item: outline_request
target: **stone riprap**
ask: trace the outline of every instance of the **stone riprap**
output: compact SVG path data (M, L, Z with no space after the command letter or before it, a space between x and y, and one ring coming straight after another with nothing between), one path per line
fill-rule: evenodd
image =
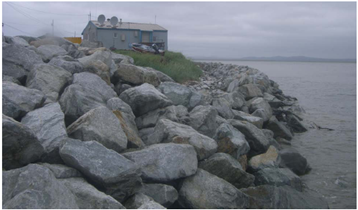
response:
M81 46L59 37L37 37L19 36L3 39L3 186L3 208L83 208L87 209L156 208L202 208L328 208L327 203L306 188L299 176L309 172L310 167L306 159L290 146L295 133L307 131L297 99L283 94L278 85L259 70L244 66L216 63L195 63L204 71L199 80L179 84L167 75L153 68L136 66L131 57L111 52L98 42L83 41Z

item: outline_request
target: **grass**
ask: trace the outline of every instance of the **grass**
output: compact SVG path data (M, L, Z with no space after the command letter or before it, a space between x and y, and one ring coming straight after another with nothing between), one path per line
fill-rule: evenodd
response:
M183 55L177 52L166 51L164 56L149 54L145 54L132 51L124 50L116 50L113 52L117 53L130 56L134 59L134 64L138 66L146 67L150 67L162 72L170 76L175 82L182 83L193 80L198 80L202 74L202 70L193 62L189 60Z

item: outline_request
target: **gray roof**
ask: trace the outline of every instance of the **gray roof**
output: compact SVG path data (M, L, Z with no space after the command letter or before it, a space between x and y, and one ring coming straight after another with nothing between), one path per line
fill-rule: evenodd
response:
M91 22L98 28L115 29L136 29L144 31L163 30L167 31L168 30L156 24L142 23L137 23L127 22L117 23L115 28L113 27L109 21L105 21L102 26L98 21L94 20L91 20Z

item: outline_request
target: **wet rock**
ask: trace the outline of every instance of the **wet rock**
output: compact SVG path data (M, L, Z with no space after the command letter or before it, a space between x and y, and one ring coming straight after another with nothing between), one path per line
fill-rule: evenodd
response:
M243 188L249 187L253 184L254 180L254 176L250 174L245 172L239 162L229 155L225 153L216 153L209 158L199 163L199 168L203 169L225 180L233 185L238 189Z
M166 182L193 175L197 169L197 162L196 153L194 149L191 145L181 144L175 144L170 143L166 144L159 144L153 145L141 150L133 152L124 153L123 155L127 158L135 162L135 164L141 168L142 172L142 179L149 181L162 182Z
M246 84L239 87L239 92L240 92L245 96L245 100L247 100L251 99L255 97L263 97L262 91L256 86L258 85L252 84Z
M57 179L66 179L71 178L82 177L82 174L77 170L73 168L69 167L65 165L59 164L53 164L43 163L39 163L39 165L46 167L49 169L50 169Z
M300 120L296 117L293 115L287 115L287 118L286 116L288 126L293 129L294 132L300 133L308 131L308 130L304 124L300 122Z
M117 96L117 95L110 86L109 86L98 76L94 74L83 72L84 73L73 74L73 84L67 87L61 97L59 101L62 109L65 115L66 126L72 123L84 114L92 109L96 108L100 106L105 106L107 101L112 98Z
M288 140L291 140L293 136L289 129L287 127L277 120L275 116L272 116L269 120L266 126L266 129L268 129L274 132L274 136L275 138L280 137L284 138Z
M71 74L80 73L84 71L83 65L75 59L69 56L65 55L66 56L59 56L55 57L50 60L49 64L60 67L67 71L71 73Z
M67 53L68 52L61 47L56 45L41 45L41 46L37 48L37 49L39 53L42 57L43 61L47 62L51 60L53 57L66 55Z
M62 160L59 155L58 151L63 142L67 137L66 129L64 121L64 115L59 104L57 103L52 103L40 108L32 111L28 113L22 118L21 123L31 129L37 137L41 144L45 150L45 156L43 157L43 161L51 163L62 163Z
M163 108L172 105L172 102L164 95L157 90L152 85L145 83L145 84L132 88L128 89L125 91L121 93L120 98L125 102L131 107L134 114L138 117L147 113L150 111L160 108ZM147 104L144 107L143 104Z
M45 94L47 98L47 102L56 102L59 96L60 92L62 92L66 85L68 85L72 75L61 67L58 67L47 64L42 64L40 65L35 65L29 74L26 81L26 86L29 88L36 89L41 91Z
M201 105L196 107L190 112L189 125L200 133L207 136L212 138L215 134L215 132L218 126L216 123L217 111L211 106L201 106Z
M287 148L280 150L279 153L281 157L281 162L280 166L289 168L290 169L296 174L299 175L303 175L309 172L311 169L308 163L306 158L305 158L296 150L292 148Z
M250 150L250 156L252 156L266 152L269 146L269 142L268 140L262 131L255 126L248 122L236 120L228 120L231 125L239 131L245 135L245 137L249 144L251 149Z
M75 198L77 204L80 209L124 209L125 207L120 203L114 199L114 198L99 191L93 186L86 182L86 180L82 178L66 178L68 179L63 179L59 181L66 186L75 196L74 198Z
M60 150L60 154L64 162L68 165L80 171L85 176L94 183L98 188L103 189L106 194L110 195L121 202L138 190L141 184L140 171L136 164L114 151L106 148L96 141L90 141L84 142L77 140L68 140Z
M301 192L297 191L289 186L279 186L281 187L266 185L261 186L248 188L246 189L241 189L244 193L250 196L250 204L249 208L257 209L261 208L270 209L321 209L319 208L327 209L329 208L326 201L325 201L316 194L312 192Z
M158 122L152 135L148 137L148 143L153 144L162 142L163 143L168 143L170 142L184 144L188 144L192 145L195 149L199 160L205 159L213 154L217 151L217 145L216 141L195 131L192 127L185 125L177 123L171 121L166 119L163 119Z
M286 168L265 168L263 169L258 171L254 173L255 179L255 184L256 186L263 185L269 185L280 186L287 185L292 187L299 191L302 191L302 182L300 178L290 170Z
M116 83L117 81L122 80L128 83L136 85L140 85L146 83L150 84L154 86L158 86L160 83L160 81L156 73L147 70L146 68L137 66L130 64L121 64L123 63L119 64L117 69L114 73L112 77L112 82Z
M160 204L165 207L168 207L172 205L178 198L178 194L177 190L173 187L169 185L161 184L144 184L140 191L138 191L154 199L154 201Z
M39 160L44 153L44 148L40 143L36 136L31 129L25 126L11 118L4 115L2 117L2 132L3 160L3 168L7 170L21 167L29 163L34 162Z
M116 150L114 151L120 152L127 148L127 137L122 129L120 121L108 108L102 106L91 110L82 116L68 127L67 130L68 135L72 138L79 139L83 141L91 141L93 140L98 142L109 149Z
M214 137L213 138L217 141L218 145L218 152L228 153L229 154L236 158L246 154L250 149L250 147L243 134L237 130L231 125L227 123L222 123L218 128Z
M248 170L252 172L255 172L261 170L265 168L276 168L279 166L280 162L280 157L278 151L274 146L270 146L267 151L268 152L252 157L249 161L248 165L249 169Z
M181 188L179 192L179 203L186 208L211 209L217 209L222 208L226 209L233 208L247 208L249 205L249 200L247 196L232 185L224 180L201 169L199 169L195 175L185 179Z
M56 179L53 173L46 167L34 164L31 164L25 167L8 171L3 171L3 208L16 209L24 208L35 209L48 209L52 208L61 209L73 209L78 208L74 196L69 189Z

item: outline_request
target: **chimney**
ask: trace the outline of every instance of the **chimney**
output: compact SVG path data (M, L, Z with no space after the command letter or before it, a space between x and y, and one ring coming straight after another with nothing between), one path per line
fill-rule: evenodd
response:
M107 21L109 22L110 20L108 17Z

